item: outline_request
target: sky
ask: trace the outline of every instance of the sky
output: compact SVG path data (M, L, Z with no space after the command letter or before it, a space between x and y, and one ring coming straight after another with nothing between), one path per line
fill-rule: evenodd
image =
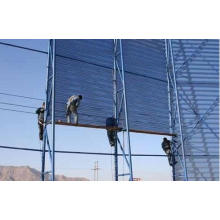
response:
M7 93L38 98L45 99L46 78L47 68L47 55L2 45L0 43L0 93ZM8 111L0 109L0 118L1 122L0 129L0 145L33 148L40 149L41 145L38 136L37 115L33 114ZM113 149L109 145L105 130L64 126L56 126L56 150L63 150L101 152L113 153ZM56 154L56 174L63 174L67 176L78 177L85 177L93 181L93 170L95 161L99 162L99 180L113 180L114 172L114 158L110 156L84 155L71 154ZM134 176L143 180L172 180L171 169L168 164L166 157L133 157L133 164ZM41 156L39 152L34 152L0 149L0 165L25 166L29 166L40 170L41 164ZM132 153L155 154L164 154L161 148L161 144L163 136L142 134L131 133L131 139ZM39 100L33 100L8 96L0 94L0 108L19 110L33 113L43 102ZM2 40L0 42L4 42L32 48L47 51L48 45L48 40L44 39L40 40ZM126 164L121 158L119 161L119 173L123 173L126 169ZM30 107L17 107L10 105L2 104L3 102L28 106ZM49 160L47 157L47 169L49 170ZM121 177L120 180L127 180L127 177Z

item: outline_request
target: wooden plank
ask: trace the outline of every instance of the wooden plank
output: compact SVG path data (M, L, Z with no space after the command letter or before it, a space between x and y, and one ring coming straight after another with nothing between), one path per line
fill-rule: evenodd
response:
M59 125L73 126L78 127L92 128L99 129L106 129L106 126L93 125L85 124L77 124L77 125L73 123L69 123L61 121L56 121L56 124ZM162 132L150 131L140 130L130 129L130 132L138 133L149 134L159 135L168 136L177 136L174 134ZM122 128L115 127L112 127L108 129L122 131Z

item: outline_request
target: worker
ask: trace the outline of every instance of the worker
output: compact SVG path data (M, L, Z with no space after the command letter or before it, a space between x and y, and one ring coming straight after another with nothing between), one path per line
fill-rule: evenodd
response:
M43 102L42 107L41 107L36 110L36 114L38 114L38 119L39 135L39 139L42 140L43 140L44 123L44 118L45 106L45 102Z
M109 141L110 144L113 148L116 145L117 141L117 132L116 128L117 126L117 122L115 118L114 117L110 117L106 119L106 124L107 134Z
M175 158L173 156L171 149L171 143L167 138L163 138L162 147L164 151L168 157L169 165L172 166L176 164Z
M77 126L78 122L78 114L77 110L80 104L80 102L82 99L82 95L73 95L70 97L69 98L67 102L67 108L66 115L68 124L69 123L71 123L71 116L73 113L74 118L74 122Z

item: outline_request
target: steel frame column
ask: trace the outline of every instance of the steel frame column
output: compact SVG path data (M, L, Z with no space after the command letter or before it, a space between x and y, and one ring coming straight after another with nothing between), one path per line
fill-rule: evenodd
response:
M123 53L122 40L114 40L114 74L113 79L114 81L115 79L113 88L114 90L114 115L119 125L121 121L121 115L122 111L124 111L125 121L125 126L124 124L120 125L125 132L126 130L127 137L128 159L125 152L125 150L121 144L120 140L117 135L117 141L123 154L123 156L125 160L128 167L129 173L124 174L118 174L118 156L117 149L115 149L115 180L117 181L119 176L123 176L128 175L130 181L133 181L133 173L132 164L131 149L130 138L129 125L128 114L127 103L126 90L125 75L123 57ZM117 83L121 84L121 88L118 88ZM120 100L118 104L118 102L119 98Z
M122 45L122 41L120 38L119 43L120 41L120 47L121 63L122 80L123 88L124 103L125 113L126 128L127 140L128 147L129 153L129 158L130 166L129 168L130 172L130 176L129 180L132 181L133 181L133 171L132 166L131 149L130 140L129 123L128 118L127 103L126 92L125 75L124 70L123 53Z
M45 123L44 125L43 141L42 152L41 169L41 181L44 181L45 179L45 158L46 142L46 132L47 126ZM48 101L47 101L48 99L47 94L48 90L49 76L50 57L50 53L51 49L50 40L48 43L48 56L47 67L47 71L46 88L46 107L44 119L44 122L46 122L48 113Z
M178 119L180 135L181 148L182 152L182 157L184 173L184 180L187 181L188 181L188 177L186 163L185 154L185 150L183 137L182 126L182 122L180 110L179 105L179 95L177 85L176 77L175 66L173 56L172 44L171 40L167 40L168 45L168 49L170 58L171 71L173 78L173 83L175 96L176 104L176 108Z
M114 42L114 61L113 78L113 101L114 105L113 107L114 117L118 122L117 117L117 102L118 98L117 91L117 72L116 68L117 50L117 43L115 39ZM118 145L116 140L114 148L114 161L115 167L114 165L115 171L114 175L115 177L115 181L118 181ZM118 139L118 132L116 131L115 130L116 134L116 138Z
M167 75L167 80L168 86L167 84L168 94L168 100L169 116L169 125L170 133L174 133L174 130L172 124L173 118L172 111L173 113L172 108L172 101L171 96L172 98L171 89L171 85L169 73L169 52L168 43L166 39L165 40L165 51L166 59ZM175 157L174 152L175 152L174 147L175 149L175 145L172 142L171 146L171 150L174 157ZM172 166L173 181L175 181L175 166Z
M48 55L48 65L47 78L46 99L46 108L44 122L45 120L44 131L43 139L42 156L41 176L41 180L44 181L45 179L45 174L51 173L52 174L51 179L53 182L55 179L55 40L49 40ZM48 122L48 117L50 113L49 109L51 104L51 100L52 102L52 149L51 151L47 129L47 125L51 122ZM48 148L48 150L50 161L51 167L51 171L49 171L45 172L45 156L46 148ZM49 83L51 83L50 90L49 89Z
M52 91L52 181L55 181L55 97L56 99L55 94L55 79L56 75L55 72L56 74L55 67L55 60L56 58L55 53L56 55L55 50L55 40L53 40L53 55L52 72L53 76L52 85L53 90Z

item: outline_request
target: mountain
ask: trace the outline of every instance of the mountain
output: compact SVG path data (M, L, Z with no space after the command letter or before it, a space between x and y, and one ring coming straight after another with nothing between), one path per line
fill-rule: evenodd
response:
M36 169L32 168L28 166L0 166L0 181L40 181L40 175L41 173ZM82 177L67 177L63 175L56 175L55 179L58 181L89 181L89 179ZM47 180L49 180L49 176L48 175L44 178Z

